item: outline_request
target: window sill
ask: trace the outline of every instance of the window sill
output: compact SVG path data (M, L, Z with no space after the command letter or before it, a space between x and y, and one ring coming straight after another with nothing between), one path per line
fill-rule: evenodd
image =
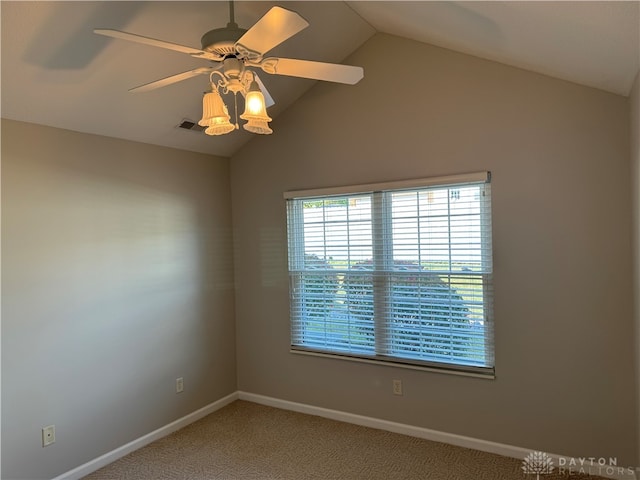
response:
M471 377L492 380L496 379L495 372L491 369L486 369L486 372L480 371L474 372L466 370L464 366L457 367L439 367L406 363L399 361L375 359L336 353L332 353L306 349L297 347L291 347L290 353L295 354L328 358L339 360L372 364L382 366L408 369L426 371L436 373Z

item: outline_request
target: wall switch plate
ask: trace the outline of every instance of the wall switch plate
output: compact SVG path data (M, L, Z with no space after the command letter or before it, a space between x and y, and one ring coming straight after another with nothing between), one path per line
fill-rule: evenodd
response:
M183 377L180 377L176 379L176 393L180 393L184 391Z
M45 447L54 443L55 441L55 425L49 425L51 426L43 427L42 430L42 446Z
M402 385L402 381L397 379L393 380L393 394L396 395L403 395Z

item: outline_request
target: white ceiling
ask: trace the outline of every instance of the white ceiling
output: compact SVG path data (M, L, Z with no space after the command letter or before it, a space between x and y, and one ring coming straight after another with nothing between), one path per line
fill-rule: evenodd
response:
M627 96L640 66L640 1L566 1L562 2L548 1L394 2L355 2L347 3L378 31L398 35L465 53Z
M254 136L241 130L218 138L176 128L182 119L198 120L201 114L201 93L208 87L206 75L149 92L134 94L126 92L129 88L208 63L179 53L94 35L93 28L113 28L198 48L201 35L211 29L225 26L228 21L228 2L154 2L1 2L1 109L2 117L229 157ZM414 39L627 96L640 65L640 1L568 2L489 2L304 1L277 3L304 16L311 26L273 50L268 55L339 63L377 31ZM262 74L262 79L277 104L268 110L274 119L315 83L310 80ZM235 9L236 23L249 29L275 2L237 2ZM333 88L359 88L336 83Z

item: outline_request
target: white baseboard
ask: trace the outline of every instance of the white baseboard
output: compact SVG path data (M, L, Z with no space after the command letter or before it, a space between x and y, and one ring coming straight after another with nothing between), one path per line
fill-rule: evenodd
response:
M495 442L398 423L305 404L293 402L251 393L239 391L239 399L287 410L313 415L344 422L425 439L486 452L518 459L523 459L534 450ZM613 468L599 467L597 464L589 468L586 464L581 468L585 469L580 473L579 459L555 454L547 453L557 468L562 465L567 474L588 473L618 480L638 480L632 469L623 467ZM577 463L572 465L572 460Z
M52 480L72 480L79 479L121 458L130 453L174 432L216 411L239 398L238 392L234 392L173 422L122 446L61 475Z
M486 452L518 459L523 459L534 450L429 429L315 406L293 402L246 392L237 391L173 422L65 473L52 480L74 480L79 479L121 458L130 453L172 433L196 421L238 399L278 408L392 432ZM584 472L617 480L638 480L636 474L628 468L610 469L594 466L589 473L586 466ZM573 467L572 473L580 473L580 465L571 465L572 457L548 453L556 467L564 464L566 473L570 473L569 468Z

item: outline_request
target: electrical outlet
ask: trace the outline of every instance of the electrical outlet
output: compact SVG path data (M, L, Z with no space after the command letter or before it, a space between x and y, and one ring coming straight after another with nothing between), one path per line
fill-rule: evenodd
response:
M403 395L402 385L402 381L398 379L394 379L396 380L393 380L393 394L396 395Z
M176 379L176 393L180 393L184 391L183 377L180 377Z
M45 447L54 443L55 443L55 425L49 425L51 426L43 427L42 430L42 446Z

